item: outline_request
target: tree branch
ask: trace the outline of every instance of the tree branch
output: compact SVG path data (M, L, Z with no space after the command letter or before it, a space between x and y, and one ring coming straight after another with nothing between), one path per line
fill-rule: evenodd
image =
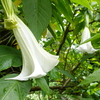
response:
M60 51L62 47L65 42L67 35L68 35L70 23L69 23L63 36L63 38L59 47L56 55L59 55Z
M62 88L62 86L51 86L53 87L48 87L53 90L56 89L63 90L61 89L65 90L66 89ZM30 92L33 91L40 91L42 89L38 86L36 87L32 87L30 91Z
M69 87L74 87L72 86L65 86L63 89L62 86L50 86L52 87L48 87L53 90L57 89L60 90L64 90ZM31 92L36 91L40 91L42 89L38 86L34 87L32 87L30 91Z

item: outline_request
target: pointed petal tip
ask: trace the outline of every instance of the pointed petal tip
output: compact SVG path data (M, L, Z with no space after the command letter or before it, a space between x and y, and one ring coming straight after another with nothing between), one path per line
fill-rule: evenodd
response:
M19 76L11 78L5 78L5 80L13 80L22 81L26 81L31 79L40 78L46 75L46 73L45 72L39 73L34 73L34 71L31 75L23 77L19 77Z
M27 81L29 79L23 78L18 78L14 77L16 78L5 78L5 80L14 80L23 81Z
M94 49L92 46L91 49L87 49L89 48L86 46L81 45L75 49L77 49L77 50L83 53L84 53L88 52L86 53L91 54L97 51L98 51L98 49Z

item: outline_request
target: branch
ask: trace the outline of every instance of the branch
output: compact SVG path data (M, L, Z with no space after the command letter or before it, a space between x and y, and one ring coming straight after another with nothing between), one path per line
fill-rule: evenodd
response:
M9 36L4 39L0 41L0 44L4 42L10 38L11 36L12 35Z
M62 88L62 86L51 86L53 87L48 87L53 90L55 89L64 90L66 89ZM32 87L30 91L30 92L33 91L40 91L42 89L38 86L36 87Z
M68 35L70 23L69 23L63 36L63 38L59 47L56 55L59 55L60 51L62 47L65 42L67 35Z

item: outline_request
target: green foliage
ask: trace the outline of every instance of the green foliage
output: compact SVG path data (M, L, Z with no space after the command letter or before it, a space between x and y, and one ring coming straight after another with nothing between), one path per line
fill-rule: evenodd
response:
M52 92L49 88L47 83L44 77L36 79L36 81L37 83L46 94L50 95Z
M60 72L66 76L70 78L75 79L73 75L72 75L68 72L64 70L60 69L59 70Z
M94 0L97 1L100 6L100 1L98 0Z
M70 22L72 22L72 18L71 20L72 15L73 15L71 10L70 7L68 0L66 0L66 2L63 0L57 0L56 6L59 12L65 15L66 19Z
M49 73L49 76L53 79L58 80L56 79L60 79L59 71L55 68Z
M22 63L21 60L22 62L21 58L22 60L21 56L21 52L19 50L12 48L8 46L2 45L0 45L0 71L4 70L11 67L11 66L16 67L22 66L21 65Z
M7 78L17 76L15 74L11 74L6 76L5 76L0 79L0 88L1 86L0 93L0 99L3 100L24 100L24 99L29 91L31 87L31 81L24 82L16 81L8 81L4 79Z
M85 54L87 55L83 55L82 59L80 61L81 63L85 61L89 58L93 57L95 55L93 54Z
M91 10L92 10L92 8L90 4L89 5L89 1L85 0L82 1L78 0L71 0L71 1L81 5L86 7Z
M82 44L86 43L90 41L95 41L93 40L99 39L100 33L99 33L95 35L83 42Z
M96 81L100 81L100 77L98 77L100 73L100 69L99 69L95 71L87 77L86 78L86 79L81 82L80 85L88 84Z
M49 21L50 21L52 9L51 8L50 1L48 0L29 0L31 1L27 0L23 0L23 11L25 15L25 18L28 23L28 25L31 30L37 39L40 39L40 37L42 34L42 33L48 25Z
M59 64L53 69L44 77L33 79L33 81L25 81L25 82L5 80L5 78L10 77L15 77L17 72L17 74L21 72L22 66L21 67L22 63L23 60L21 55L20 48L16 40L13 36L13 32L5 29L4 26L4 22L3 20L5 16L4 11L1 4L0 5L0 88L1 86L0 93L0 100L14 100L12 99L19 100L99 100L100 96L100 80L99 76L100 72L100 36L100 0L44 0L11 0L14 2L14 6L15 12L26 24L31 30L39 42L40 46L42 47L48 52L55 55L59 55ZM97 51L92 54L90 54L79 52L76 48L80 45L81 37L83 30L86 25L86 15L90 16L89 17L89 23L88 27L90 31L91 35L92 36L83 43L90 42Z

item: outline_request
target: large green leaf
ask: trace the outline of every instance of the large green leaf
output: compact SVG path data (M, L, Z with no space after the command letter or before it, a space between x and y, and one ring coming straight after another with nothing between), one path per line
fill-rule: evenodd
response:
M11 47L6 46L2 45L0 45L0 71L4 70L12 66L16 67L21 66L22 62L21 61L21 52L18 50Z
M37 39L39 39L42 33L46 27L47 27L51 17L52 13L51 5L49 0L22 0L23 2L23 11L25 15L25 18L28 23L29 27Z
M100 69L99 69L95 71L91 74L84 80L79 84L81 85L88 84L92 82L99 81L100 81L100 76L99 78L100 74Z
M68 21L72 23L72 13L70 11L72 10L69 10L65 7L67 6L63 4L66 3L61 0L57 0L57 2L55 2L56 6L58 10L61 14L65 14L64 15ZM67 3L67 5L68 5L68 4Z
M9 75L8 75L0 79L0 100L24 100L29 91L31 87L31 81L22 82L18 81L13 81L15 80L11 81L10 80L8 81L9 80L4 80L5 78L17 76L15 74L11 74Z
M92 10L92 7L90 5L88 0L70 0L73 2L81 5L88 8L88 9Z
M44 77L40 78L37 78L36 81L37 83L40 87L46 94L50 95L52 92L47 83Z
M69 74L69 72L62 69L59 69L60 72L66 76L70 78L75 79L73 75L72 76L70 72Z

